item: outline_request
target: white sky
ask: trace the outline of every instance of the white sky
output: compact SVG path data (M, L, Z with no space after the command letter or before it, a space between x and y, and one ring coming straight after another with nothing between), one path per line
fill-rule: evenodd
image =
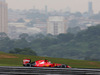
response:
M100 10L100 0L6 0L6 1L8 4L8 8L17 9L23 9L21 10L28 9L32 9L34 7L37 9L44 9L45 5L49 6L48 7L49 12L50 11L54 9L57 10L62 10L60 9L64 10L67 9L68 6L71 10L71 12L78 12L76 11L84 12L88 10L88 2L91 1L93 2L93 9L95 13L99 12Z

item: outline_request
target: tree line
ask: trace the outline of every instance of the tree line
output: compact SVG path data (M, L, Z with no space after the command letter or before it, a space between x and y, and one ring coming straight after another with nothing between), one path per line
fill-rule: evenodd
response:
M92 26L85 30L81 31L76 34L69 33L65 34L62 34L55 36L49 34L47 35L40 34L36 35L31 35L31 36L25 33L22 34L18 37L21 39L11 39L5 35L5 36L1 34L0 35L1 36L0 39L0 51L8 52L13 53L17 53L16 50L16 48L19 48L19 54L24 53L24 54L28 54L28 50L31 52L30 50L34 51L33 54L40 56L45 56L54 57L63 58L76 59L93 60L100 60L100 24L96 26ZM29 49L27 49L28 47Z

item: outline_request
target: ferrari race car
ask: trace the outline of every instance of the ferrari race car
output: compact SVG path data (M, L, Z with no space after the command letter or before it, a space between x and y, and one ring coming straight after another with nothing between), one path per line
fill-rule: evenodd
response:
M23 66L30 67L49 67L62 68L72 68L70 66L63 64L51 63L50 61L46 60L38 60L34 62L30 62L32 61L29 59L23 59Z

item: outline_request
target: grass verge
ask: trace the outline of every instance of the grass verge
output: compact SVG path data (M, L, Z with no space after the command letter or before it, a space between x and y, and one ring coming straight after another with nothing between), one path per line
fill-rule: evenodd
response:
M78 60L67 59L59 58L43 57L35 56L25 55L11 54L0 52L0 66L22 66L23 63L22 62L23 59L31 59L32 62L38 60L46 59L52 62L53 63L59 63L68 65L74 68L100 68L100 62L98 61L92 61Z

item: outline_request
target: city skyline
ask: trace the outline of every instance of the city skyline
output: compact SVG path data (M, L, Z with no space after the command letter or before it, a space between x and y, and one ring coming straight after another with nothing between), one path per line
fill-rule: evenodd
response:
M70 8L71 12L78 12L79 11L83 13L83 12L87 12L88 10L88 2L91 1L93 2L93 9L94 13L98 13L100 10L99 11L100 4L100 0L81 0L83 1L79 0L73 0L75 1L71 0L58 0L60 1L56 0L6 0L6 1L8 4L8 8L17 9L21 9L22 10L36 8L37 9L44 10L46 5L48 6L48 10L50 11L54 10L58 10L58 11L62 10L66 11L64 10L69 10Z

